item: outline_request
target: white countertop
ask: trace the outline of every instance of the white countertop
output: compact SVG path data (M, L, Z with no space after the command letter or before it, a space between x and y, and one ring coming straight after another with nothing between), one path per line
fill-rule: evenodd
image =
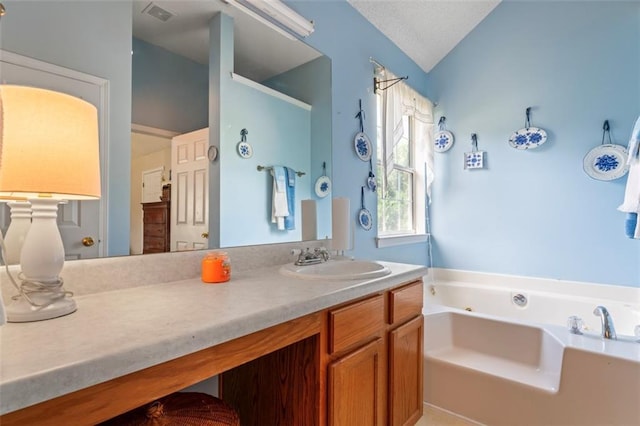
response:
M369 280L329 281L307 280L281 275L276 266L234 273L230 282L219 284L203 284L199 278L105 292L75 297L79 309L73 314L52 320L28 323L10 323L0 327L0 415L106 381L185 355L363 296L390 288L426 275L428 269L423 266L384 262L379 262L390 268L392 273L385 277Z

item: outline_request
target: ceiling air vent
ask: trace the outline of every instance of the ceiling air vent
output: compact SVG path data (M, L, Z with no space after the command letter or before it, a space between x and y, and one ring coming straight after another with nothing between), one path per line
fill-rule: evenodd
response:
M144 8L142 12L152 16L164 22L168 21L171 17L175 16L175 14L167 10L160 7L152 2Z

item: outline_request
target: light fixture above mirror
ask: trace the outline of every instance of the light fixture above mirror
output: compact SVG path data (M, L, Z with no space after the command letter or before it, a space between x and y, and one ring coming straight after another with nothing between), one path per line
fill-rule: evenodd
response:
M288 37L294 39L288 32L282 32L282 28L294 33L302 37L308 37L314 30L314 23L301 16L291 9L283 2L276 0L265 1L263 0L221 0L240 9L277 31L281 32Z

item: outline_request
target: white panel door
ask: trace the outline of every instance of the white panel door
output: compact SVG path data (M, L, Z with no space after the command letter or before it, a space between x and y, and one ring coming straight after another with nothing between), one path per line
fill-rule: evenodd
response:
M164 170L164 167L142 171L142 203L156 202L161 201L162 193L162 182Z
M196 131L176 136L172 140L172 146L171 225L171 251L177 251L203 249L208 247L208 165L207 151L209 143L209 129L202 129Z
M5 84L17 84L43 88L69 94L83 99L97 107L100 120L100 135L101 153L104 153L104 131L105 121L101 110L106 104L106 97L104 93L108 81L96 77L4 51L0 51L0 83ZM66 259L95 258L106 254L102 243L104 236L103 228L104 224L100 214L104 209L103 203L106 193L101 201L74 201L59 205L58 211L58 224L63 242ZM1 218L4 222L1 227L6 229L9 219L9 215L5 213ZM104 163L101 176L105 176Z

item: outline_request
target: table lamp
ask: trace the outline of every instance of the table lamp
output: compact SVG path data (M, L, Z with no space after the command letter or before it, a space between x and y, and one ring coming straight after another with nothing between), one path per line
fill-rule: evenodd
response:
M77 306L70 292L64 290L62 280L59 275L63 267L65 258L63 243L57 225L57 205L64 200L94 200L100 197L99 139L97 109L90 103L66 94L32 87L9 85L0 85L0 198L12 197L26 199L31 203L32 222L25 238L20 255L21 285L16 285L20 293L13 297L6 307L8 322L26 322L50 319L69 314L76 310Z

